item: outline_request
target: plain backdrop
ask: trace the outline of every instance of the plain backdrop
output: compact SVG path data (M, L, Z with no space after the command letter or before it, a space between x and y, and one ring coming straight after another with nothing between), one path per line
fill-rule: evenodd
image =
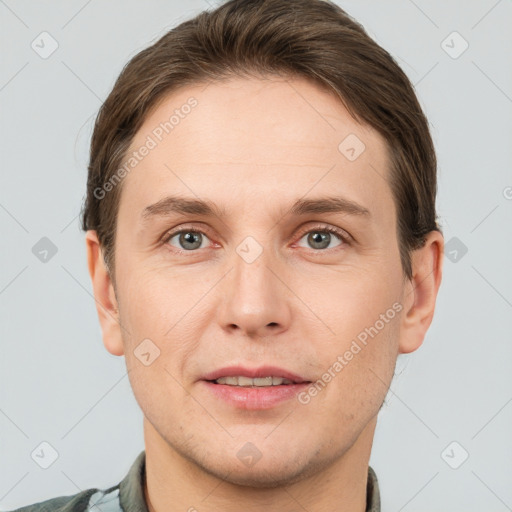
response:
M119 482L143 447L142 416L129 385L123 358L110 355L103 346L87 269L84 236L79 227L79 214L85 190L88 149L94 117L126 61L178 23L216 4L211 0L169 0L55 1L1 0L0 9L1 68L0 72L1 156L0 220L2 244L0 271L1 346L0 365L0 509L5 510L57 496L73 494L91 487L107 488ZM502 512L512 509L512 170L512 3L508 0L451 1L403 0L339 0L339 4L364 25L372 37L395 57L413 83L431 125L439 160L438 209L447 244L445 267L435 318L423 345L417 352L399 357L396 374L379 418L370 464L379 476L383 512L433 512L437 511ZM52 465L44 470L31 455L42 447L59 455Z

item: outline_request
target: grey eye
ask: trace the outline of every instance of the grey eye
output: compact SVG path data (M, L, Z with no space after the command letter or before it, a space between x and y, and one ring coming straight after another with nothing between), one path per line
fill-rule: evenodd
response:
M308 246L314 249L324 249L329 248L330 243L337 238L340 240L340 236L334 233L329 232L324 230L313 230L303 236L301 240L306 237ZM336 245L338 245L342 242L340 242Z
M176 233L169 238L168 242L179 249L190 250L194 250L202 247L202 243L207 237L203 233L196 231L187 230ZM171 242L171 241L178 236L178 246L177 246Z

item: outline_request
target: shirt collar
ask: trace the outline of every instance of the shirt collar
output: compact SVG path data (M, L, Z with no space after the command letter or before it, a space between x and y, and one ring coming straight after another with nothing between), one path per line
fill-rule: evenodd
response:
M366 512L380 512L381 508L380 493L378 481L375 471L369 466L368 469L367 494L367 505Z
M137 456L128 473L120 484L120 502L122 509L126 512L148 512L144 494L145 470L145 449Z

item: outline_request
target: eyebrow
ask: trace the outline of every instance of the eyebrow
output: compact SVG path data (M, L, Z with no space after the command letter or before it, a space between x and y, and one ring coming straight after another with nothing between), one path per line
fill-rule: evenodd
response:
M344 213L349 215L364 216L371 217L370 210L355 202L342 197L321 197L323 198L305 200L301 199L295 202L290 211L292 214L297 216L314 213Z
M212 216L225 217L225 210L218 207L210 201L174 196L168 196L145 208L140 216L145 220L152 217L159 216L168 216L174 213L181 214L192 214L204 216Z
M173 214L191 214L208 217L214 217L224 218L226 214L225 208L220 208L214 203L210 201L176 196L168 196L155 203L146 207L141 214L143 222L153 217L162 217L169 216ZM371 217L370 211L363 206L355 202L342 197L334 197L323 197L315 199L300 199L295 202L290 209L290 213L295 216L301 216L309 214L330 213L344 213L348 215Z

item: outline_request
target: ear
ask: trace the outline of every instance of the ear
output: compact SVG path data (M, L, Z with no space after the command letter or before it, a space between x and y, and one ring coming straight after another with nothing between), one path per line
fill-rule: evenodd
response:
M443 235L437 231L431 231L427 236L423 247L413 251L411 261L413 275L404 288L404 294L403 298L404 310L401 320L401 326L399 344L399 353L409 353L418 349L422 343L433 318L436 300L442 276L444 245Z
M102 250L100 246L96 231L89 229L86 233L86 244L88 265L89 273L91 278L96 306L103 337L103 342L106 348L111 354L120 356L124 354L119 316L118 305L110 275L105 265Z

